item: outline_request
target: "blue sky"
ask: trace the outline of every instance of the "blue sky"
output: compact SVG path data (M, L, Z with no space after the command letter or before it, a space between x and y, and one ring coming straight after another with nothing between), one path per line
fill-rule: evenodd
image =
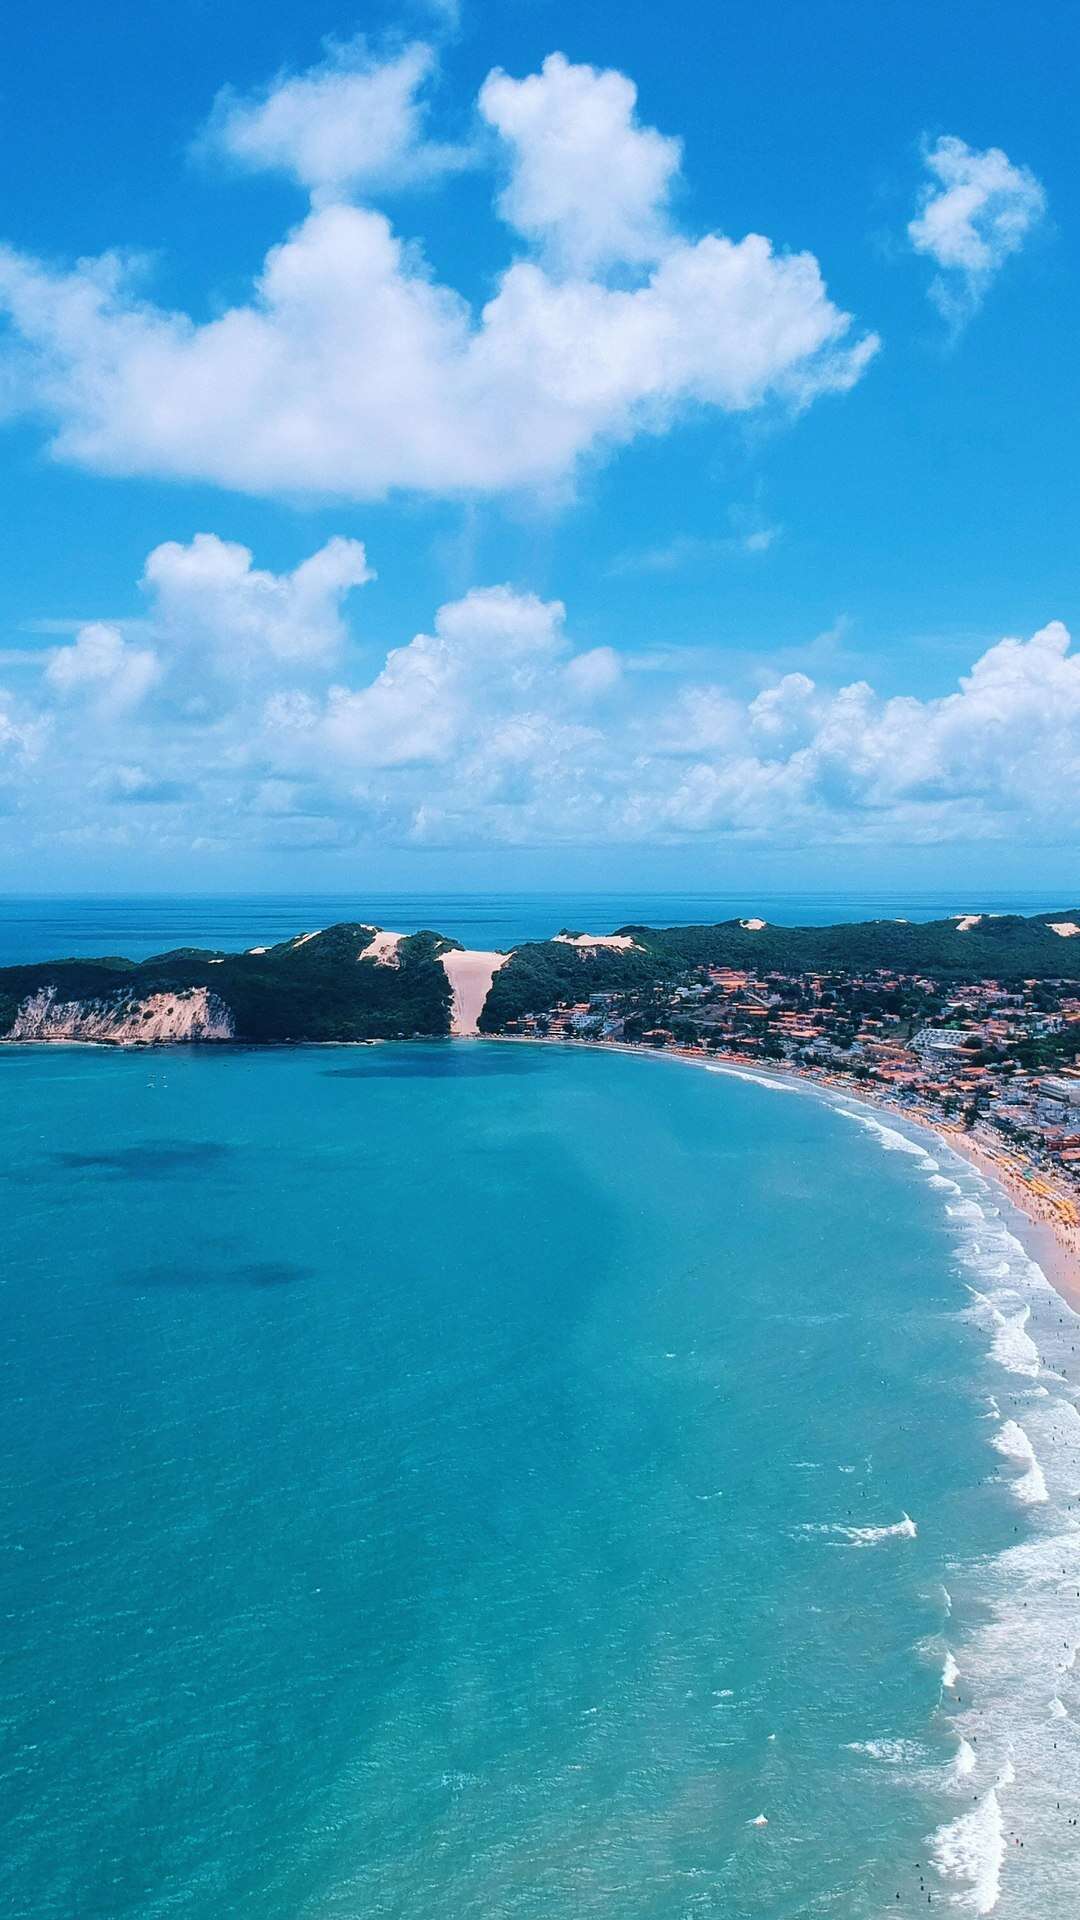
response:
M1076 13L1063 6L670 5L663 10L530 4L349 11L271 5L49 12L15 2L6 13L0 285L0 466L6 563L0 577L0 886L695 884L1036 884L1077 892L1080 671L1063 629L1076 630L1077 185L1072 132Z

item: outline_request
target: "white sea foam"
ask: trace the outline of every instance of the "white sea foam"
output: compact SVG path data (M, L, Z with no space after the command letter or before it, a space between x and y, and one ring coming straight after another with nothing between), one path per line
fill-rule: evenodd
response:
M901 1739L872 1739L867 1741L857 1741L846 1743L846 1750L856 1753L889 1765L916 1764L925 1759L927 1750L917 1742Z
M1019 1920L1039 1920L1080 1910L1080 1861L1068 1817L1080 1797L1080 1756L1071 1725L1080 1714L1080 1696L1076 1596L1080 1581L1080 1532L1070 1516L1061 1515L1062 1531L1039 1530L990 1560L974 1563L956 1577L963 1581L961 1609L971 1597L981 1618L959 1650L963 1668L962 1701L949 1716L957 1739L966 1738L977 1755L977 1771L967 1783L968 1793L979 1780L1009 1785L1007 1828L1023 1836L1023 1880L1010 1889L1010 1912ZM971 1847L972 1869L954 1897L971 1912L990 1911L976 1903L975 1890L992 1891L991 1853L977 1859L978 1846L988 1847L994 1817L984 1790L970 1809L971 1824L959 1837L945 1829L946 1865L963 1843ZM1038 1450L1046 1456L1053 1508L1056 1469L1040 1425ZM1015 1764L1015 1780L1004 1771L1007 1758ZM1048 1410L1040 1419L1058 1418Z
M875 1545L892 1538L906 1538L913 1539L917 1537L917 1525L905 1511L900 1521L890 1525L857 1527L839 1523L807 1523L798 1530L807 1533L832 1535L845 1540L855 1546Z
M946 1211L949 1218L968 1222L973 1221L985 1221L987 1216L982 1206L974 1199L963 1197L946 1205Z
M1031 1315L1031 1307L1026 1304L1011 1316L994 1307L992 1311L997 1328L992 1345L993 1357L1006 1371L1035 1378L1040 1370L1039 1353L1034 1341L1026 1331Z
M993 1556L954 1559L947 1576L957 1604L947 1632L957 1652L937 1640L925 1648L941 1662L941 1710L955 1738L954 1753L940 1775L946 1791L968 1802L933 1835L933 1853L950 1909L988 1915L1008 1900L1009 1920L1032 1920L1080 1911L1080 1850L1068 1818L1080 1799L1080 1629L1076 1622L1080 1580L1080 1414L1076 1406L1080 1320L1058 1296L1008 1224L1008 1201L999 1187L973 1171L943 1143L939 1168L926 1180L955 1244L956 1267L967 1281L970 1303L964 1316L984 1334L988 1367L1000 1368L996 1391L973 1410L988 1422L987 1437L1002 1458L1001 1478L1037 1524L1017 1527L1018 1543ZM1024 1842L1011 1862L1013 1833ZM905 1142L917 1172L916 1148Z
M915 1539L917 1535L917 1526L913 1519L905 1512L900 1521L892 1525L873 1527L850 1527L842 1529L855 1545L865 1545L874 1544L890 1538L902 1538Z
M971 1811L940 1827L933 1837L935 1862L942 1877L961 1889L953 1897L954 1903L978 1915L989 1914L997 1905L1006 1850L1004 1822L998 1794L1013 1783L1012 1765L1007 1763L995 1784Z
M968 1317L986 1336L988 1361L1003 1370L1010 1396L983 1402L996 1450L1014 1469L1007 1481L1017 1501L1048 1515L1035 1532L994 1557L954 1561L948 1580L958 1600L949 1638L961 1631L957 1621L973 1622L954 1651L937 1642L943 1704L957 1744L943 1777L949 1792L969 1798L967 1808L935 1831L932 1850L952 1907L983 1916L998 1906L1012 1828L1024 1838L1022 1877L1009 1886L1011 1920L1043 1920L1044 1915L1080 1911L1080 1856L1066 1810L1080 1802L1080 1749L1073 1744L1074 1723L1080 1720L1080 1632L1075 1621L1080 1578L1080 1531L1076 1510L1080 1478L1080 1415L1072 1403L1080 1321L1053 1292L1043 1272L1007 1224L1007 1202L1002 1190L941 1144L939 1163L907 1135L852 1107L838 1107L889 1151L907 1154L914 1171L925 1174L954 1240L957 1268L971 1277ZM907 1516L893 1528L820 1526L806 1530L852 1545L875 1544L916 1531ZM881 1760L889 1744L866 1742L853 1747ZM1001 1411L1023 1398L1023 1425Z
M722 1074L756 1085L784 1093L798 1093L804 1090L801 1087L783 1079L770 1077L732 1067L711 1064L705 1068L707 1072Z
M853 1108L839 1106L835 1109L845 1117L852 1120L874 1136L884 1150L905 1153L919 1159L924 1165L925 1170L936 1172L938 1164L921 1144L899 1131L884 1124L872 1115Z
M1014 1419L1005 1420L990 1442L998 1452L1011 1462L1024 1468L1024 1472L1010 1483L1013 1494L1023 1504L1042 1504L1048 1501L1049 1495L1045 1477L1027 1433Z

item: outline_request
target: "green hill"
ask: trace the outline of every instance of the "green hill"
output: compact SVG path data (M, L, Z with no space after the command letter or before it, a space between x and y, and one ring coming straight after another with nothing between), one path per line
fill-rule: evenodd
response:
M369 955L376 929L348 922L244 954L177 949L137 963L113 955L91 960L58 960L0 970L0 1038L232 1038L246 1042L335 1041L444 1036L449 1032L451 993L439 955L459 944L429 930L403 937L388 964ZM559 939L521 945L496 975L480 1020L481 1031L497 1033L518 1017L601 992L667 983L702 965L789 973L894 971L949 982L991 978L1005 983L1028 979L1080 980L1080 938L1053 929L1080 926L1080 908L1030 917L1008 915L919 923L884 920L819 927L782 926L735 920L704 926L619 929L634 942L629 948L579 947ZM154 1020L171 995L178 1032L158 1032Z

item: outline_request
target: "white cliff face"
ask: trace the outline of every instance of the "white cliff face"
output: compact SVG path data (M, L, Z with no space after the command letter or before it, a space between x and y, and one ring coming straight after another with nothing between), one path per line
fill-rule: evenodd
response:
M183 993L162 992L116 1002L99 1001L58 1001L55 988L42 989L22 1002L6 1040L19 1042L84 1041L118 1044L150 1044L231 1040L235 1036L232 1015L223 1002L203 986Z

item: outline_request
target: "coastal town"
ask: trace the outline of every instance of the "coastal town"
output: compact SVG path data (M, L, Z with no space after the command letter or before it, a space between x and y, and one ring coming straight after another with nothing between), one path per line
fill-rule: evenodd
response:
M507 1022L505 1032L526 1037L671 1051L684 1057L793 1073L878 1101L933 1125L987 1158L1025 1208L1071 1235L1080 1228L1080 987L1075 980L949 980L882 969L803 972L699 965L672 983L602 992Z

